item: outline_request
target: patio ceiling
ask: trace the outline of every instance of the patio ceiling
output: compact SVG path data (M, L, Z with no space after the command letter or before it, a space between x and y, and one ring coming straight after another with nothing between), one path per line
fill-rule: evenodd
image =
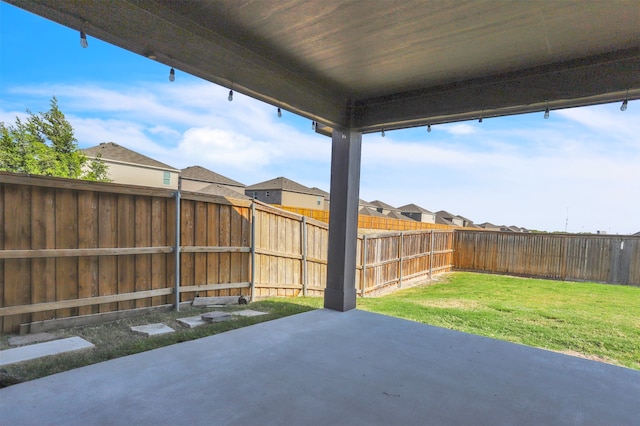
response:
M7 0L17 6L110 43L158 61L319 122L318 132L330 134L331 128L340 127L365 132L520 113L640 98L640 0L598 1L445 1L227 0L205 1L147 0Z

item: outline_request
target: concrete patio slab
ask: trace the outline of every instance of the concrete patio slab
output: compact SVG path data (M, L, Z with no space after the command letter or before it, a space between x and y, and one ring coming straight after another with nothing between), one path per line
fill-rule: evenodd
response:
M166 325L161 323L151 324L139 326L132 326L130 331L148 336L152 336L157 335L171 333L175 331L174 329Z
M0 351L0 366L7 365L51 355L55 355L94 347L93 344L79 337L69 338L34 344L6 350ZM4 413L0 409L0 420Z
M176 320L181 323L190 328L194 328L208 323L206 322L199 317L201 316L195 316L193 317L180 318Z
M76 425L147 425L215 424L250 425L551 425L636 425L640 416L640 372L584 359L356 310L345 312L317 310L110 361L0 389L0 410L3 424Z
M251 317L264 315L268 314L265 312L257 311L249 309L245 309L247 310L235 311L237 312L232 312L232 315Z

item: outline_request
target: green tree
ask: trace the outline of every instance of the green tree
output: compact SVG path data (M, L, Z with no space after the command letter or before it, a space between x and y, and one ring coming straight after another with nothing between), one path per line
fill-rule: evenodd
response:
M78 148L72 127L58 107L57 100L54 96L50 103L50 110L44 113L35 114L27 109L28 117L25 123L17 117L14 125L7 125L0 121L0 171L7 171L21 173L108 182L108 166L99 158L90 160Z

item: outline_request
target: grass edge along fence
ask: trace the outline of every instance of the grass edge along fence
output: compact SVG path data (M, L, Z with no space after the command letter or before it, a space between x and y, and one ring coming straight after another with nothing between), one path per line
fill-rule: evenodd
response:
M615 235L551 234L527 233L528 234L463 230L455 230L454 259L455 270L475 272L481 272L568 281L580 281L640 286L640 237Z
M323 294L326 283L328 224L260 203L166 189L0 173L0 330L4 332L44 331L58 327L70 318L116 318L129 312L168 307L176 304L176 293L180 302L187 302L198 296L249 296L253 298ZM425 231L359 236L356 286L361 296L381 293L453 269L453 230L443 231Z

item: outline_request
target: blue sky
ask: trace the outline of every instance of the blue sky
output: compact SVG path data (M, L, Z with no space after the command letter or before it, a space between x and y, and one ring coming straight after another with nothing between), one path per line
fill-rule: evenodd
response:
M176 70L176 81L168 82L169 67L97 40L89 34L89 49L80 48L78 32L0 2L0 121L10 125L27 110L46 111L53 96L73 126L80 148L111 141L178 168L200 165L248 185L283 175L305 185L329 189L331 139L313 133L310 121L286 112L278 119L275 108L236 93L233 103L227 101L228 90ZM477 223L488 222L551 231L564 231L568 211L568 232L634 233L640 230L640 102L632 101L625 112L619 111L620 103L552 112L548 121L539 113L434 126L430 134L423 128L387 132L385 139L379 134L364 135L360 196L367 201L378 199L396 206L413 203L433 211L444 210L467 217Z

